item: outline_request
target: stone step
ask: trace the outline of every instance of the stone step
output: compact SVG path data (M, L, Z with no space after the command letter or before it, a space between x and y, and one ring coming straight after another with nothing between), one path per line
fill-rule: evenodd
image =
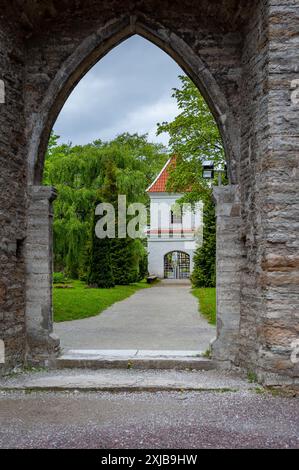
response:
M141 369L145 370L156 369L181 370L210 370L215 368L216 364L211 360L204 357L201 351L158 351L124 350L69 350L57 359L55 366L59 369L72 368L105 369Z
M0 394L17 391L30 392L46 391L51 392L70 392L74 391L87 392L160 392L167 391L172 392L195 391L217 391L222 392L227 391L231 392L256 388L256 384L249 384L247 380L234 373L216 370L202 371L169 370L105 369L95 370L85 369L65 369L57 370L28 372L0 380Z

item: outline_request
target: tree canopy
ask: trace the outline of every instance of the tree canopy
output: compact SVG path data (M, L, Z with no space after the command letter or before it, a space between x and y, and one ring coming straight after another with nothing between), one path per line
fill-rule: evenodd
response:
M91 228L93 221L93 215L96 202L100 199L105 202L103 193L107 174L108 163L112 162L115 169L115 182L117 194L126 194L128 203L135 202L148 203L148 197L145 191L167 159L165 149L162 145L148 142L147 136L126 133L109 142L96 141L90 144L79 146L73 146L69 144L58 144L58 136L52 134L50 141L45 163L44 176L44 184L55 186L58 191L58 197L54 204L54 261L56 270L65 270L71 277L86 276L86 252L89 248Z
M211 197L211 183L202 177L203 162L211 162L217 167L223 167L225 163L225 154L220 133L214 118L206 102L193 82L187 76L180 76L181 83L181 87L173 89L173 96L176 100L180 113L170 122L158 123L157 134L167 133L169 136L169 143L172 153L177 156L177 164L169 179L169 190L178 191L184 191L187 187L189 192L185 195L184 202L189 201L193 202Z

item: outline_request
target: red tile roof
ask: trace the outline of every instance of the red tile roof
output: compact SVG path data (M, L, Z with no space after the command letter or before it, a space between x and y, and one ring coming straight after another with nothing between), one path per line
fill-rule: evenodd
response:
M151 193L156 192L167 192L166 188L169 175L171 168L173 168L176 164L176 157L174 156L169 159L164 167L160 173L151 185L147 190L147 192Z

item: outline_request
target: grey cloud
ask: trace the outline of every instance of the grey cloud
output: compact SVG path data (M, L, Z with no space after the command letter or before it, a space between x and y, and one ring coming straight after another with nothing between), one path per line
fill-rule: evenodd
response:
M61 136L61 141L67 142L71 141L75 144L82 144L90 142L98 138L105 140L111 139L118 134L126 131L143 133L148 132L152 140L167 143L167 136L155 137L155 127L157 122L174 118L177 113L176 101L171 97L171 89L179 85L178 75L183 73L179 66L165 53L151 43L140 37L134 36L117 47L104 57L80 82L67 101L54 127L55 132Z

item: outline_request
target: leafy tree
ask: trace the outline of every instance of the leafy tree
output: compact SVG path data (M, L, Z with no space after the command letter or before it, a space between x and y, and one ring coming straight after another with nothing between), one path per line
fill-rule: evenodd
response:
M225 160L224 150L221 137L215 120L207 104L197 88L191 80L185 76L180 76L182 87L173 89L173 96L176 100L180 113L172 122L164 122L158 125L157 135L167 132L170 138L169 144L175 153L189 159L194 157L200 162L211 160L215 163L223 164Z
M165 122L158 124L157 134L169 133L169 144L173 154L177 155L176 166L169 179L169 189L174 191L189 190L185 197L184 202L193 202L210 198L211 190L210 182L202 177L202 166L204 162L210 162L219 167L223 167L225 163L225 155L220 133L214 118L207 104L197 88L191 80L185 76L180 76L182 87L173 89L173 96L176 100L180 113L176 116L172 122Z

